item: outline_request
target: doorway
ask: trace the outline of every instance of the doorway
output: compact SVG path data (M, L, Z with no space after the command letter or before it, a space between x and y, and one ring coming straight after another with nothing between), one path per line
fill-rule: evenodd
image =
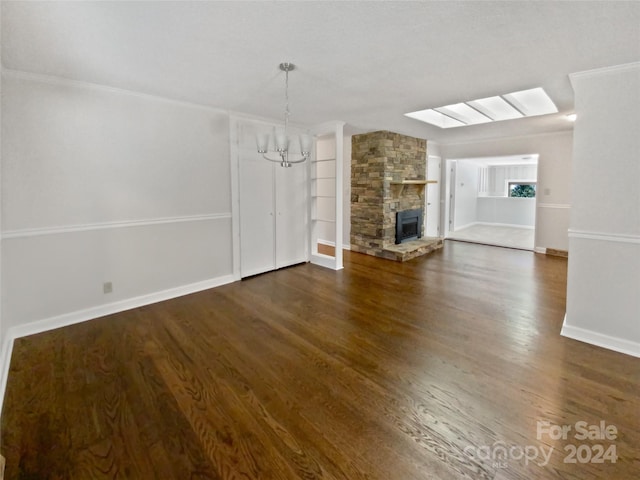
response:
M445 238L476 243L528 250L534 250L535 240L536 197L538 154L523 154L510 156L456 159L447 161L445 219Z

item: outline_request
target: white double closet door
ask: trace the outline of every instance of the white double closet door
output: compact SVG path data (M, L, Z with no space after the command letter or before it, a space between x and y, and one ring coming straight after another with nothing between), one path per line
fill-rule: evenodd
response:
M241 278L308 261L308 167L305 163L286 168L266 160L252 148L242 148L240 152L239 165L240 241L240 262Z

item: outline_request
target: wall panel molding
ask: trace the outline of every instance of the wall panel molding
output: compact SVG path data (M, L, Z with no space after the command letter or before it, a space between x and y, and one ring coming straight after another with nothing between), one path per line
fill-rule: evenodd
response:
M623 243L640 244L640 235L635 235L611 233L607 233L592 231L588 231L569 229L569 239L581 239L612 242Z
M572 205L568 204L563 204L543 203L538 203L536 208L544 208L565 209L570 209Z
M3 240L70 233L108 229L137 227L188 222L205 221L225 219L231 219L233 215L229 212L223 213L169 217L152 219L112 222L94 223L32 229L24 229L2 232L1 239Z

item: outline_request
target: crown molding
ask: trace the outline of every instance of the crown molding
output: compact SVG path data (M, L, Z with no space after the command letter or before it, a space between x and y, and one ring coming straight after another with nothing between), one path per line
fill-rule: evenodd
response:
M640 62L634 62L630 63L611 66L598 68L579 72L571 73L569 75L570 80L571 80L573 84L573 80L606 75L623 73L638 70L640 71Z
M159 95L115 87L53 75L29 72L5 68L1 68L0 72L3 77L24 80L34 81L51 85L62 86L71 86L84 89L94 90L122 95L131 96L144 99L163 102L179 106L199 109L214 113L229 115L229 111L207 105L172 98Z

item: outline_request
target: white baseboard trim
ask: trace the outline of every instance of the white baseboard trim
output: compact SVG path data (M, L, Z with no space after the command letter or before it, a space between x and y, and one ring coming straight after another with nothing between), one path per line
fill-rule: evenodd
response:
M534 252L537 253L542 254L546 254L546 248L544 247L534 247Z
M0 374L0 415L2 410L5 394L8 378L10 362L12 354L14 339L7 333L4 338L2 344L2 350L0 353Z
M597 332L566 324L567 318L565 313L565 317L561 331L561 335L566 337L600 347L618 352L636 357L640 357L640 343L634 342L624 339L610 336Z
M18 338L54 329L75 324L120 312L186 295L213 288L236 281L232 274L186 285L123 300L73 312L9 328L7 337Z
M457 231L458 231L471 227L475 225L478 225L478 222L470 222L472 223L465 224L461 226L456 227L455 225L453 230L448 233L454 233Z
M343 266L338 266L336 263L336 258L334 257L322 254L312 254L310 259L310 263L327 268L335 270L339 270L343 269Z
M9 328L3 340L2 349L0 356L0 411L1 412L5 394L13 345L15 339L91 320L108 315L167 300L232 283L238 279L233 275L227 275L211 279L140 296L52 317Z
M456 227L454 231L449 233L454 233L461 230L474 226L479 225L491 226L508 227L514 228L531 229L531 230L535 229L535 226L524 225L514 224L499 223L487 222L482 222L478 221L474 222L458 227Z

